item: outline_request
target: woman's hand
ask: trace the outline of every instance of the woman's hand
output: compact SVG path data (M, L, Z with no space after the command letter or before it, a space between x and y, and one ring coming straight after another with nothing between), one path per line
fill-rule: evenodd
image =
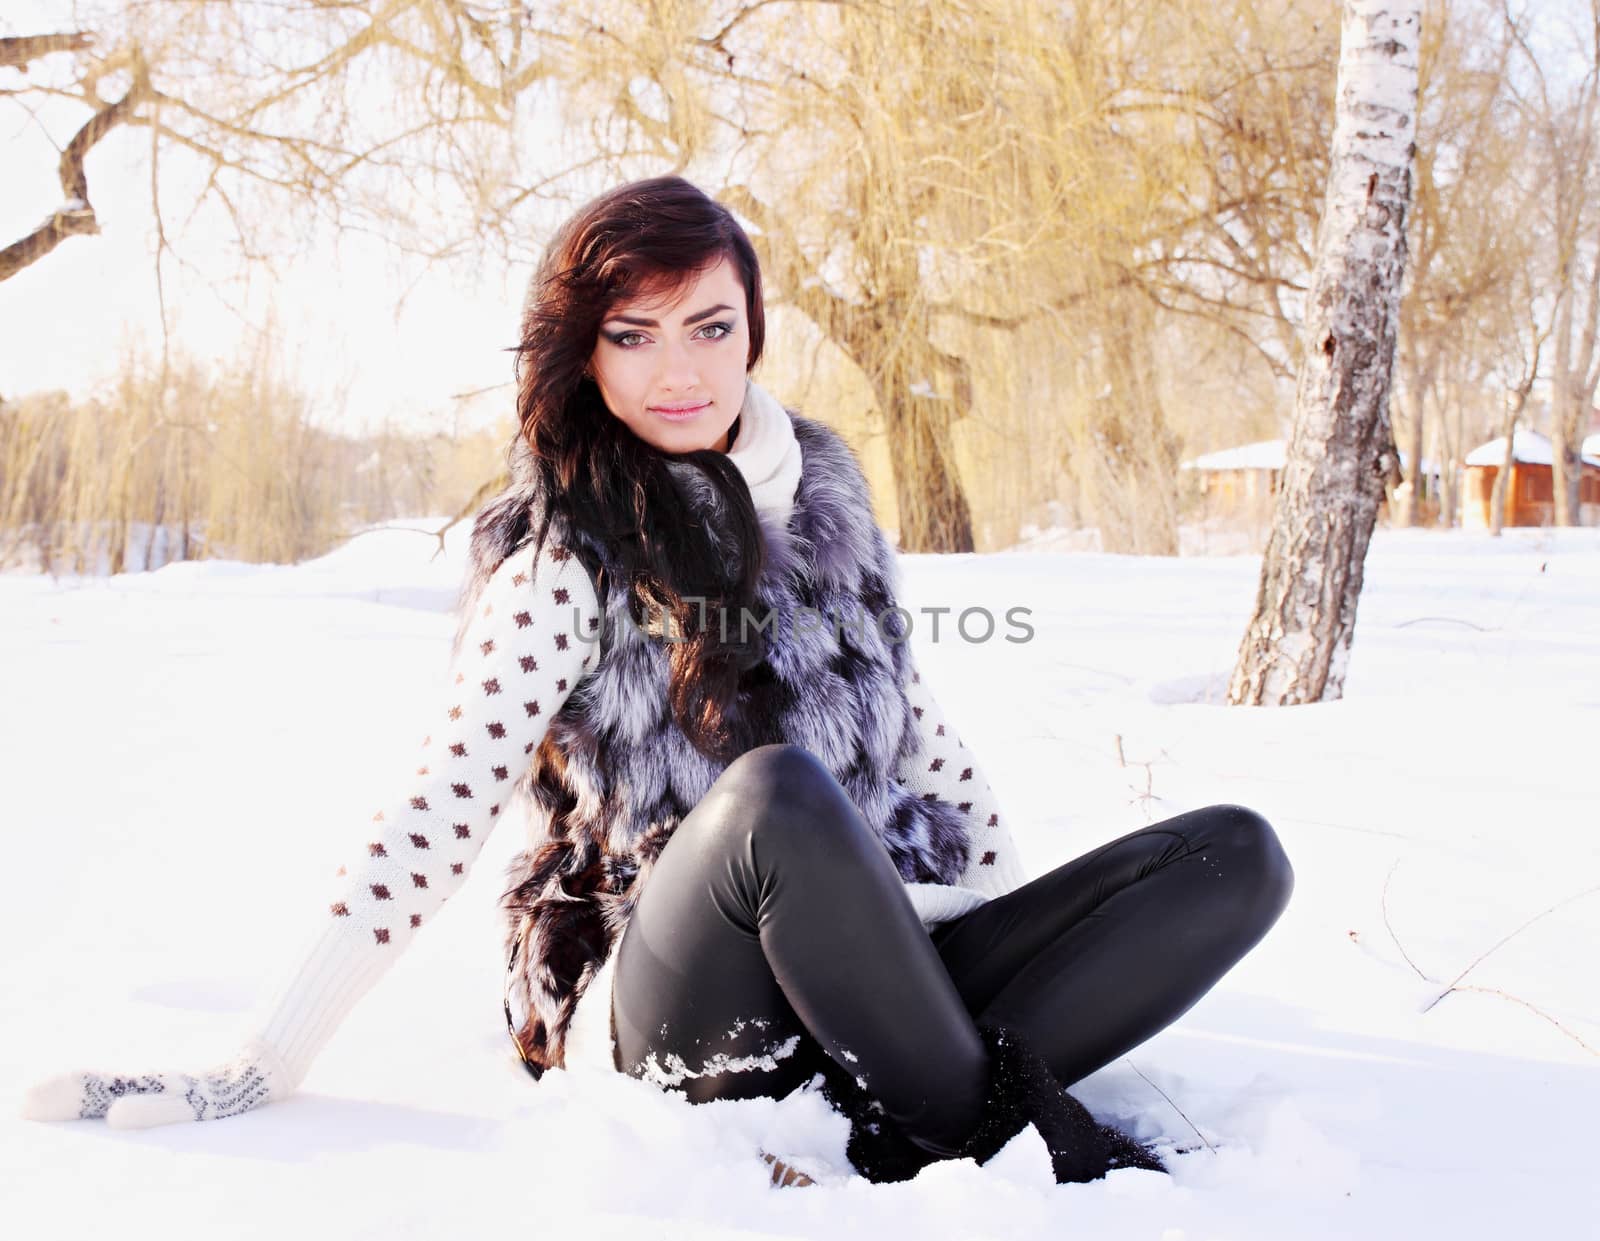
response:
M185 1121L223 1119L286 1097L294 1089L271 1048L260 1041L250 1041L232 1060L198 1074L175 1071L123 1075L94 1071L67 1072L37 1083L23 1095L21 1114L26 1119L46 1121L102 1118L114 1128L142 1128Z

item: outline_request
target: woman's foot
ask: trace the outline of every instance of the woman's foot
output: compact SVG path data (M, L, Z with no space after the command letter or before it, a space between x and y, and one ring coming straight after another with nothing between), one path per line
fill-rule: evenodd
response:
M958 1155L985 1164L1025 1127L1032 1123L1046 1143L1057 1183L1090 1182L1119 1167L1167 1171L1155 1152L1113 1127L1098 1123L1079 1101L1062 1089L1043 1058L1017 1031L1004 1027L978 1026L989 1055L990 1075L979 1125ZM824 1098L851 1123L846 1155L859 1173L875 1183L908 1180L937 1158L911 1141L886 1116L881 1105L848 1074L824 1065Z

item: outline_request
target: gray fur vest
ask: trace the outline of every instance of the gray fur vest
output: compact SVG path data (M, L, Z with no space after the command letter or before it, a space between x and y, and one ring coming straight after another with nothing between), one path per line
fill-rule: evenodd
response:
M632 622L626 589L602 545L552 523L548 542L575 552L588 567L602 566L601 630L597 662L552 718L524 782L531 809L530 845L511 862L501 903L507 918L508 1021L530 1072L564 1064L566 1036L578 1001L626 926L652 864L684 816L702 799L724 766L703 756L672 721L668 701L668 647ZM760 514L768 555L758 585L756 619L772 616L766 659L743 677L733 710L744 738L801 745L814 754L843 786L906 881L955 883L965 868L969 844L963 815L951 803L910 793L894 779L897 759L915 749L912 712L903 690L905 617L894 617L895 556L874 518L864 477L852 450L827 426L791 413L803 460L794 508L785 529ZM515 484L479 518L473 538L474 570L487 575L527 530L538 498ZM693 465L673 463L671 467L690 503L717 530L713 491ZM512 1000L526 1016L518 1029L510 1016Z

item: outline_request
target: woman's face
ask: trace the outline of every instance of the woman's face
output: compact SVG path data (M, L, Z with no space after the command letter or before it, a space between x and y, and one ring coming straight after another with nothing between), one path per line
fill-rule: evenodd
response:
M749 343L745 292L736 267L725 257L663 300L618 302L602 322L589 367L607 407L644 441L666 452L679 453L710 448L727 451L730 428L744 401Z

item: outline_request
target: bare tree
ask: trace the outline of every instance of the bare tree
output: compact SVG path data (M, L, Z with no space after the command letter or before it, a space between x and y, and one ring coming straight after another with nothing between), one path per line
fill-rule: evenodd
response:
M142 126L154 151L199 170L199 200L233 217L247 257L268 258L308 221L369 230L430 261L484 253L529 258L573 200L626 177L680 171L737 208L754 227L777 305L801 312L889 452L903 548L966 551L990 522L974 503L1067 501L1113 550L1170 552L1177 548L1176 415L1197 426L1176 341L1226 342L1282 383L1295 372L1329 149L1325 125L1337 43L1322 0L1088 0L1068 6L961 0L603 0L577 9L521 0L276 0L268 7L221 0L81 0L75 11L92 47L70 32L53 48L16 48L32 67L25 83L0 62L0 99L83 109L84 124L127 98L128 107L104 133ZM66 217L24 247L31 262L71 233Z
M1546 177L1545 202L1552 251L1548 290L1554 301L1550 349L1551 427L1555 525L1574 525L1580 521L1581 443L1600 379L1600 128L1600 0L1589 0L1576 26L1561 30L1563 47L1581 68L1574 81L1563 81L1536 51L1530 38L1535 13L1551 32L1561 25L1558 14L1526 7L1519 9L1504 0L1503 17L1521 53L1527 84L1519 100L1539 140L1535 151Z
M99 223L92 205L84 165L89 151L114 128L129 121L152 93L147 69L136 48L101 63L96 73L81 84L92 112L63 149L57 167L64 201L33 231L0 249L0 282L38 261L68 237L98 233ZM0 68L11 68L25 74L33 63L53 54L83 52L92 45L92 38L86 31L45 35L0 38ZM128 85L113 99L102 98L97 87L104 77L125 67Z
M1363 564L1384 486L1396 463L1387 407L1395 353L1415 131L1422 0L1344 0L1332 163L1307 311L1292 437L1252 618L1242 643L1228 693L1233 704L1286 704L1316 702L1341 695L1362 581Z
M1552 328L1546 299L1539 298L1539 253L1530 230L1524 232L1513 264L1479 336L1480 349L1493 361L1503 396L1503 419L1500 432L1504 439L1504 453L1492 487L1490 502L1489 533L1498 538L1504 527L1514 455L1515 435L1541 371L1541 363ZM1534 179L1534 187L1519 203L1513 200L1512 207L1525 206L1524 218L1534 215L1530 200L1543 179Z
M703 180L758 228L775 304L795 307L863 378L886 432L903 548L962 552L974 546L973 517L957 441L980 428L1071 481L1111 550L1172 552L1177 548L1176 451L1160 392L1162 325L1179 316L1234 314L1228 286L1258 282L1275 299L1283 288L1253 244L1310 228L1284 206L1283 184L1307 165L1254 122L1278 124L1280 99L1327 91L1303 83L1332 62L1295 59L1292 21L1250 22L1260 37L1245 56L1233 54L1239 29L1194 0L1095 0L1060 11L1019 3L808 3L736 10L719 28L701 10L663 1L620 23L607 5L592 13L574 79L617 121L605 137L617 165L715 170ZM1041 443L1024 411L998 405L994 369L1025 371L1071 431ZM1261 174L1237 184L1218 180L1226 143L1248 144ZM1222 219L1207 254L1193 240L1213 217ZM618 62L639 76L617 88ZM1252 7L1236 0L1226 10L1249 20ZM1041 324L1055 334L1041 349ZM1316 5L1288 0L1297 14Z
M1314 258L1317 223L1328 181L1329 127L1338 58L1338 32L1324 0L1281 0L1265 5L1251 0L1220 0L1214 4L1183 6L1184 25L1170 43L1200 49L1179 72L1153 75L1154 81L1128 83L1117 105L1125 111L1159 110L1182 121L1180 132L1195 146L1194 180L1180 189L1182 208L1167 214L1140 254L1141 290L1172 314L1222 325L1281 379L1292 380L1296 371L1304 300Z
M1436 430L1434 451L1441 474L1441 521L1448 527L1454 512L1453 470L1460 436L1452 432L1465 411L1440 404L1443 392L1460 381L1490 360L1477 326L1493 305L1499 308L1519 254L1527 248L1528 229L1518 213L1527 205L1516 183L1524 152L1504 117L1512 43L1496 13L1449 0L1426 0L1419 58L1418 144L1411 205L1408 214L1406 287L1402 301L1396 381L1397 440L1404 446L1404 480L1391 516L1398 525L1418 525L1426 478L1423 469L1426 429L1431 422Z
M246 258L262 259L313 220L380 232L396 244L434 259L457 254L505 222L506 211L537 196L567 172L543 144L537 147L538 176L527 176L520 135L561 57L560 17L511 0L373 0L369 3L286 0L267 6L212 0L85 0L74 8L79 30L0 39L0 98L34 114L45 108L84 115L59 160L63 203L40 226L0 250L0 280L40 260L67 238L98 232L97 209L83 168L86 154L110 135L127 127L153 131L152 160L183 159L199 187L189 211L212 204L231 218Z

